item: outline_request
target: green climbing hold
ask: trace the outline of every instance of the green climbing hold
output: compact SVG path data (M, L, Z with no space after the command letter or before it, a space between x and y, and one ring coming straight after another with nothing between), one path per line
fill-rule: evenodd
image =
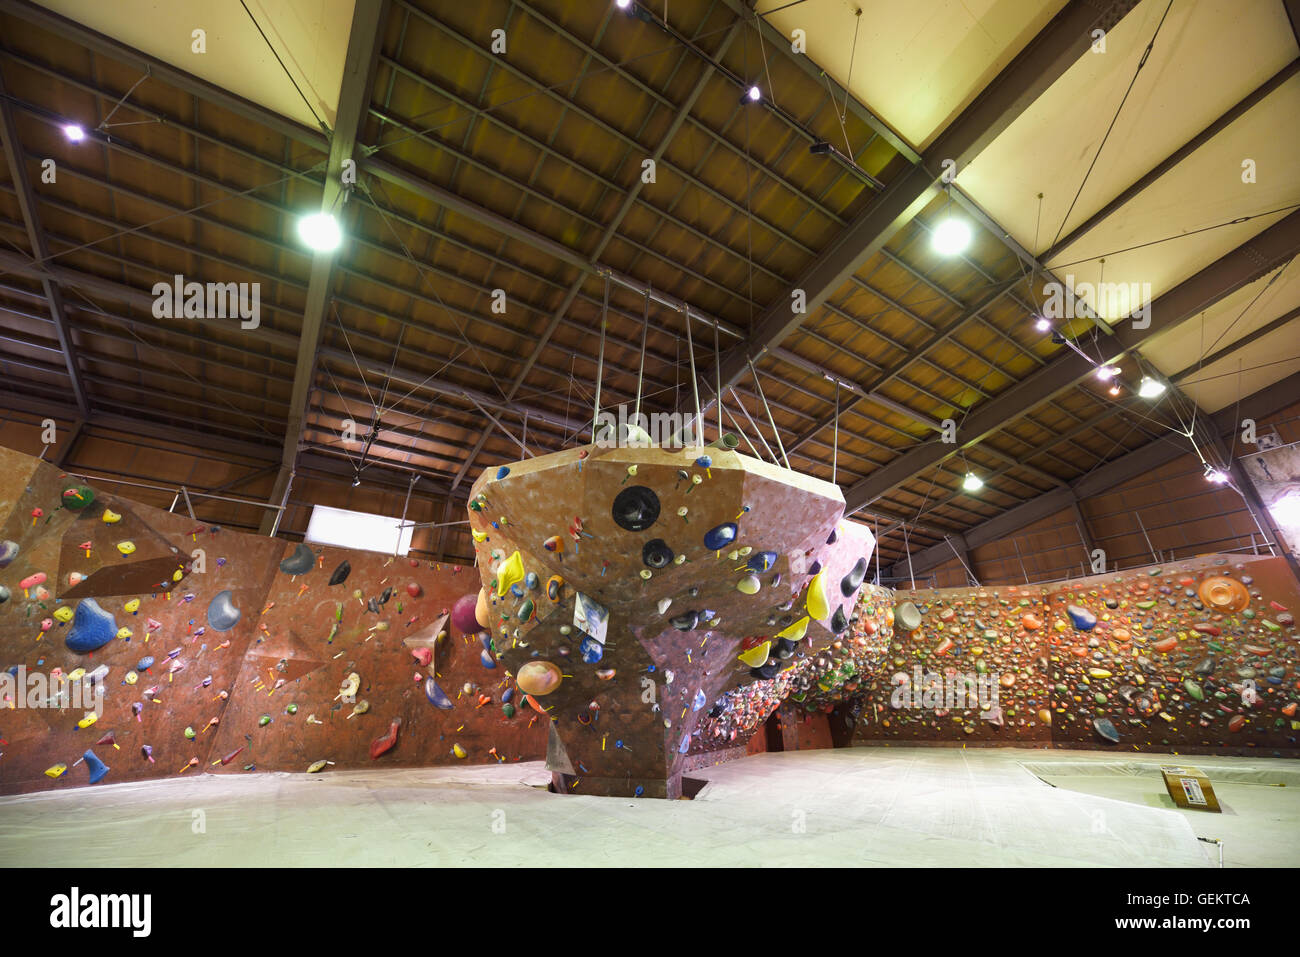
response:
M259 727L264 727L268 725L272 722L272 718L269 714L265 714L260 717L259 722Z
M1194 699L1198 701L1203 701L1205 697L1202 687L1196 682L1190 679L1184 681L1183 685L1188 694Z
M505 703L502 707L503 715L508 719L512 718L516 715L516 710L513 704L509 703Z

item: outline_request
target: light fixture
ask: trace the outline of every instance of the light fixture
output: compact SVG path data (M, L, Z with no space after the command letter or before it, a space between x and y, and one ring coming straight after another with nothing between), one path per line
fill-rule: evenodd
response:
M809 145L809 152L814 155L823 155L835 153L834 147L829 142L822 140L818 140Z
M1108 381L1119 375L1120 370L1116 367L1108 365L1102 365L1097 368L1096 373L1097 377L1104 381Z
M761 99L762 95L760 88L757 86L750 86L746 92L744 99L745 99L751 102L757 102Z
M1207 463L1205 469L1204 477L1208 481L1214 484L1226 484L1228 481L1228 476L1225 472Z
M356 474L352 483L352 487L359 487L361 483L361 479L359 474Z
M628 9L631 5L631 0L616 0L616 6L624 10Z
M1039 317L1035 324L1035 327L1038 332L1043 333L1048 332L1051 328L1051 323L1046 317Z
M334 250L341 244L342 234L337 219L330 213L318 212L301 217L298 224L298 233L303 242L312 250L326 252Z
M83 141L86 136L84 129L78 124L65 124L62 128L63 132L67 140L71 142L76 143Z
M1148 376L1144 376L1141 381L1138 390L1138 395L1143 398L1148 399L1155 399L1162 395L1166 390L1165 384L1157 379Z
M938 224L933 231L931 237L931 242L933 249L943 255L957 255L964 251L970 244L972 236L970 226L963 220L956 218L948 218Z
M1121 391L1119 384L1113 384L1108 390L1108 394L1114 397L1120 396Z
M975 492L982 488L984 484L980 478L972 472L968 471L962 482L962 488L968 492Z

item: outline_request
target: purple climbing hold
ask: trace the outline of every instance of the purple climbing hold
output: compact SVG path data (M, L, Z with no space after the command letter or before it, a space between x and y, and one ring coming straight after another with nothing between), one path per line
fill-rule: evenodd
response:
M1075 629L1082 631L1090 631L1097 625L1097 619L1095 615L1083 607L1075 605L1068 605L1067 612Z

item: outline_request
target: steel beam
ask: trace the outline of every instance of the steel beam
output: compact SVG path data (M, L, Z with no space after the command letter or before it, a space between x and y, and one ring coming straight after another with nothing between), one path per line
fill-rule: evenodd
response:
M947 128L918 162L896 178L828 247L823 255L784 294L756 320L750 338L732 349L722 364L722 388L732 385L763 352L783 342L801 323L939 193L943 160L953 160L961 170L1090 48L1093 28L1109 29L1136 5L1136 0L1113 0L1099 17L1097 6L1087 0L1072 0ZM795 291L803 291L804 311L794 311Z
M1047 492L963 532L969 547L974 548L1003 538L1028 525L1075 506L1079 501L1102 493L1118 485L1148 473L1182 456L1191 454L1191 447L1161 440L1157 440L1101 466L1068 487ZM1235 407L1229 406L1210 416L1213 432L1220 437L1237 431L1240 416L1264 418L1294 403L1296 395L1300 395L1300 372L1242 399L1239 414ZM912 566L918 572L926 571L948 560L947 544L941 543L912 554ZM906 572L906 563L897 563L883 573L888 577Z
M1108 365L1135 350L1156 333L1166 333L1228 295L1264 275L1300 253L1300 210L1287 216L1152 302L1150 322L1145 329L1136 329L1131 322L1118 324L1113 337L1100 344L1106 351L1101 360ZM868 505L912 476L972 446L1039 405L1075 385L1095 370L1096 364L1071 349L989 401L975 407L963 421L958 443L927 442L905 453L850 488L846 494L846 512Z
M328 160L320 211L340 218L348 190L344 182L345 164L355 164L354 155L362 127L368 115L374 71L382 43L387 0L355 0L334 128L330 135ZM285 434L281 468L268 501L277 502L285 495L295 466L307 411L307 400L314 383L314 374L333 286L337 250L314 252L297 351L297 358ZM267 511L260 532L269 535L276 524L277 513ZM355 176L355 165L349 175Z

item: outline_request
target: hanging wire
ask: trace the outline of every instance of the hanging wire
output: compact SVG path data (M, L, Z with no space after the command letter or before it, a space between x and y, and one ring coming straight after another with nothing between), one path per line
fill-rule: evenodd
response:
M776 441L786 468L790 469L789 461L768 403L757 372L751 359L747 358L747 362L754 380L755 384L769 420L769 423L773 430Z
M691 378L695 408L696 433L696 446L703 447L703 420L700 405L698 382L694 355L690 313L688 307L683 309L686 327Z
M593 441L595 440L599 417L603 371L610 288L610 276L606 272L604 286L602 310L600 324L600 337L597 372L595 388L592 428Z
M634 421L639 421L643 385L646 348L649 320L651 289L647 283L645 296L642 333L640 351L640 360L638 372L636 397L634 413Z
M715 346L715 371L717 384L715 388L715 394L718 406L718 437L720 441L724 433L721 403L722 378L721 371L721 356L718 323L713 323Z
M834 418L833 441L832 484L837 484L838 439L839 430L840 386L838 379L835 384L835 413Z

